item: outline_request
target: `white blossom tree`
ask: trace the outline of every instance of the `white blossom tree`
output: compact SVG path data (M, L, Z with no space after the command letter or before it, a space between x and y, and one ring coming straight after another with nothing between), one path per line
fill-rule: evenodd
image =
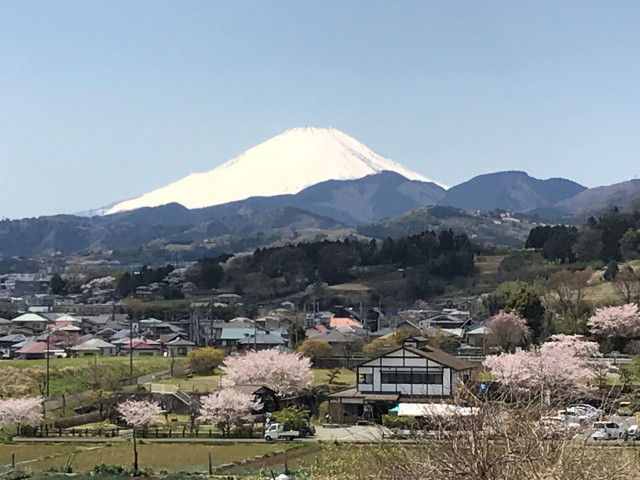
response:
M0 399L0 428L10 425L17 425L19 433L23 426L35 426L41 423L43 419L42 399L38 397L24 397L20 398Z
M611 338L619 337L638 336L640 333L640 310L636 304L631 303L620 306L605 307L597 309L594 315L588 320L587 324L594 335Z
M499 382L504 386L518 390L528 390L535 395L542 394L548 391L551 395L560 396L579 394L588 390L592 387L591 382L603 373L601 364L598 360L601 354L597 343L589 341L578 335L554 335L550 341L528 351L523 351L510 354L492 355L487 357L484 364L491 372L495 380Z
M160 405L152 401L142 400L138 401L134 400L128 400L119 404L116 408L118 412L125 422L133 428L134 470L138 471L138 462L137 439L136 428L146 428L162 411Z
M251 351L239 356L228 356L222 364L223 375L221 381L222 386L229 386L245 384L262 385L269 387L282 396L297 393L311 386L313 375L309 358L303 357L297 353L281 353L276 350L271 349L259 351Z
M201 398L198 421L211 423L217 426L223 433L223 435L228 436L232 427L240 425L245 422L252 420L252 412L262 408L261 402L255 401L251 395L230 389L224 389Z

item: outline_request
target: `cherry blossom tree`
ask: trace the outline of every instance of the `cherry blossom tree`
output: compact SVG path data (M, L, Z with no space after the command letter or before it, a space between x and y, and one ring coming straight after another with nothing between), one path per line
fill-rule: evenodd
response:
M261 402L255 401L251 395L231 389L224 389L204 397L200 401L200 407L198 420L201 422L208 422L214 424L220 428L224 435L228 436L232 426L241 424L252 420L252 412L262 408Z
M594 315L589 319L587 323L592 333L598 336L610 338L616 338L634 336L640 335L640 311L637 304L629 303L621 306L604 307L597 309Z
M531 331L527 324L526 319L514 312L507 313L501 310L499 313L490 318L487 324L488 335L488 339L491 344L499 346L506 352L511 350L514 346L520 346L531 336Z
M230 356L225 359L222 366L223 373L221 383L223 387L243 384L264 385L274 390L280 395L287 395L296 393L310 387L313 379L313 375L309 358L303 357L297 353L282 353L273 349L258 351L251 351L239 356Z
M138 471L138 462L137 439L136 428L146 428L162 411L160 405L152 401L143 400L139 401L133 400L128 400L119 404L116 408L118 412L125 422L133 428L134 470Z
M42 399L39 397L25 397L21 398L0 399L0 428L13 424L17 425L19 432L23 426L35 426L42 422L43 418Z
M488 356L484 363L496 380L506 387L518 390L530 390L536 395L549 391L551 395L560 396L583 393L591 388L590 382L603 374L602 365L599 361L601 354L597 343L589 341L578 335L556 335L551 337L550 341L530 350L507 354Z

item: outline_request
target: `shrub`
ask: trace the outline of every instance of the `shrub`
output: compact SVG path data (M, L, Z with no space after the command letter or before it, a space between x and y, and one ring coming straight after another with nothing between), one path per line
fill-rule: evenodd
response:
M301 410L294 406L292 406L279 411L272 414L272 419L277 422L283 425L287 428L293 430L302 430L307 413L303 410Z
M222 350L210 347L206 347L204 348L200 348L190 351L187 356L189 363L192 372L198 374L211 374L215 368L221 365L224 355Z
M400 417L395 414L387 414L382 416L382 426L389 428L400 428L405 429L411 427L413 423L413 419L410 417Z

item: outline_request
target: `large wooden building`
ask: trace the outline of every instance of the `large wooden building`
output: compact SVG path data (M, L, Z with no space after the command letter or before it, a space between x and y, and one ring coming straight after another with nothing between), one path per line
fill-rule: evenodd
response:
M427 344L424 338L411 336L404 341L401 346L362 363L356 367L357 375L357 386L329 395L331 421L341 423L362 419L379 421L381 416L399 403L421 403L451 397L461 383L468 380L474 365Z

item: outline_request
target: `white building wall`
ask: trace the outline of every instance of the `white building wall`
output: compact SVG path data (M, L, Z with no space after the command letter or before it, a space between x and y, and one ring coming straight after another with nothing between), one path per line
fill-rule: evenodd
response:
M357 369L359 374L372 374L372 384L358 383L358 391L363 392L372 392L395 393L417 396L449 396L453 393L459 374L448 367L410 352L399 351L391 353L387 356L372 360ZM422 371L427 373L429 368L435 368L442 369L442 384L383 384L381 376L383 371L394 371L398 373L416 371Z

